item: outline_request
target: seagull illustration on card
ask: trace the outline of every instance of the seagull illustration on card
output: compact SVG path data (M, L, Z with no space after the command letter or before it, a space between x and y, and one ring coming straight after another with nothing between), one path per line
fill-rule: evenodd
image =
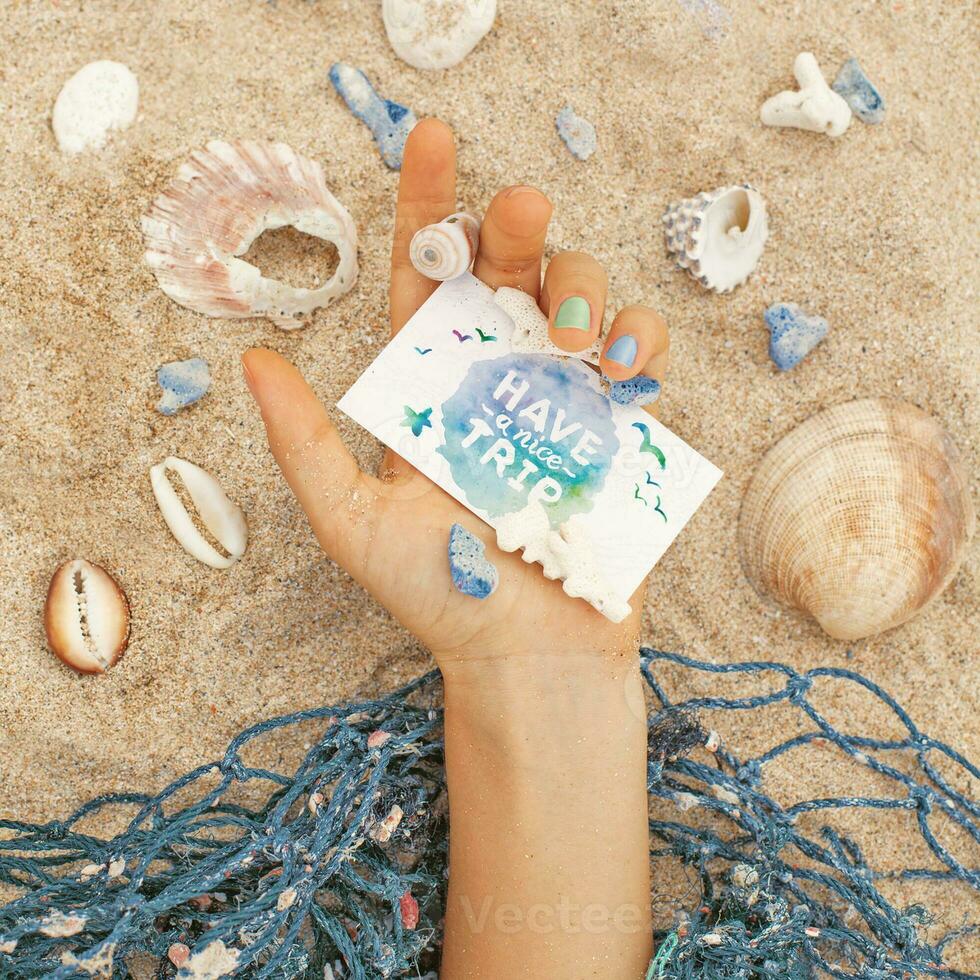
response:
M721 477L719 470L641 408L615 403L604 392L597 372L581 357L564 355L556 349L527 350L528 324L521 323L521 350L512 349L516 323L495 300L495 292L468 273L443 283L400 331L337 404L340 408L495 529L500 550L521 552L525 561L540 563L545 577L560 579L568 596L589 602L606 617L618 622L630 612L630 597ZM547 336L547 322L532 324L531 335ZM422 372L419 351L428 351ZM458 342L446 344L450 332Z

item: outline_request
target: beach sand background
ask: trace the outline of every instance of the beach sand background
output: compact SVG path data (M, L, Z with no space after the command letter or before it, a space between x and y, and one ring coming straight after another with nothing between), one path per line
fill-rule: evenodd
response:
M249 345L268 345L293 359L327 404L335 402L386 343L387 260L397 175L383 166L367 129L351 116L327 82L328 65L339 59L365 69L382 94L452 124L459 140L459 204L482 211L495 191L514 181L539 185L556 204L548 250L586 249L607 264L611 309L633 301L657 307L671 324L672 360L660 417L727 475L651 576L643 640L659 648L723 662L772 658L802 669L831 664L859 670L894 694L924 731L980 757L977 683L979 542L944 595L913 623L851 645L832 641L810 622L762 603L739 570L735 544L738 505L756 463L777 439L820 408L856 397L883 395L910 400L941 420L976 474L980 425L980 361L976 312L977 18L972 3L729 2L730 23L720 29L707 2L669 0L605 3L502 0L494 30L461 65L444 73L420 73L398 60L386 41L378 2L167 0L155 3L1 1L3 145L0 226L0 816L37 820L62 816L98 791L155 789L184 770L219 756L233 733L271 715L382 691L431 667L429 655L321 553L266 448L263 429L240 375L239 356ZM213 321L171 303L143 263L139 216L192 150L215 138L277 139L322 162L329 184L359 226L361 273L352 292L292 334L264 321ZM659 215L678 198L742 180L757 185L768 201L772 234L758 274L731 296L710 295L665 257ZM77 555L102 564L118 579L132 602L132 634L126 658L104 677L77 677L46 650L40 611L55 566ZM214 474L247 515L251 539L246 557L229 571L213 571L185 555L165 528L151 493L147 470L169 453L192 459ZM762 100L793 83L791 65L799 50L812 50L830 80L846 57L857 56L888 101L884 126L855 122L840 140L759 124ZM100 153L62 157L50 131L50 110L63 82L84 63L101 57L126 62L141 81L139 119ZM769 361L762 310L774 301L794 301L831 322L830 337L794 372L780 376ZM155 369L163 362L196 355L212 365L213 391L196 406L169 419L156 413ZM871 860L892 868L916 861L914 813L857 816ZM782 768L785 799L866 786L867 775L824 763L815 755ZM714 720L729 746L750 752L798 729L791 710ZM827 689L831 717L867 734L897 734L892 717L865 699ZM566 103L597 124L598 152L585 164L574 160L555 133L554 116ZM314 277L323 256L285 237L262 252L263 269ZM947 926L977 915L976 894L952 888L938 897ZM381 455L372 438L337 413L338 427L366 467ZM681 675L669 675L676 697L695 691Z

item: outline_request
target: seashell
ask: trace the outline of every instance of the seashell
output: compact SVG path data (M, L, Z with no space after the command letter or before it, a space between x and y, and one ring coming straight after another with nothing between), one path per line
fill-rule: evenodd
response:
M174 536L188 553L203 563L217 569L228 568L241 558L247 547L247 527L243 513L227 496L214 477L197 465L182 459L171 456L150 469L151 485L163 517ZM201 522L229 555L223 555L207 541L195 525L183 503L178 496L168 476L170 470L179 475L197 511Z
M410 258L415 269L430 280L443 281L456 278L469 270L475 258L479 243L480 220L464 212L458 212L437 223L425 227L416 232L410 243Z
M499 582L499 575L496 566L485 556L485 543L456 522L450 528L448 551L452 582L457 591L478 599L484 599L494 592Z
M156 406L156 410L164 415L170 416L201 399L209 390L211 382L209 367L206 361L198 357L167 363L157 369L156 379L163 392Z
M838 405L813 416L776 444L764 457L745 495L739 520L738 547L744 571L758 592L812 615L830 637L853 641L888 630L907 621L941 592L955 575L976 522L964 472L953 442L934 419L911 404L885 399L866 399Z
M368 127L374 138L386 167L400 171L406 138L417 123L417 117L411 109L401 104L381 97L374 88L363 71L343 63L334 63L328 73L333 86L353 114Z
M763 123L770 126L795 128L824 133L832 137L838 137L846 131L851 121L851 109L847 102L827 84L814 56L807 51L797 55L794 64L794 74L800 87L798 91L783 91L767 100L760 109L760 118Z
M565 106L558 114L556 118L556 127L560 137L565 143L571 153L579 160L583 161L588 159L595 151L597 147L597 140L595 127L591 122L575 113L570 106Z
M110 132L127 128L135 119L138 105L139 89L137 78L126 65L108 60L101 60L87 64L76 72L63 86L55 102L52 115L52 129L61 152L72 154L103 148Z
M208 316L233 318L265 316L285 330L304 325L296 318L324 306L351 289L357 276L357 235L351 216L327 188L321 165L298 154L285 144L250 141L213 141L179 168L175 181L157 197L141 221L146 247L145 258L163 291L178 304ZM296 288L262 275L259 269L240 258L262 232L288 226L336 245L340 259L334 276L315 289Z
M80 673L91 674L102 673L117 663L126 649L129 635L130 611L126 596L111 575L102 567L81 558L63 563L56 571L51 579L44 610L44 626L50 648L64 663Z
M546 353L566 357L576 357L595 366L599 364L602 340L598 339L586 350L573 353L561 349L551 341L548 330L548 317L542 312L534 298L521 290L509 287L500 287L495 291L494 302L513 320L514 328L511 339L512 351L523 353Z
M497 0L383 0L382 13L388 38L396 54L407 63L420 70L435 70L448 68L460 63L491 29L496 13Z
M796 303L776 303L767 308L764 314L765 323L770 332L769 357L780 371L788 371L801 362L826 336L829 330L829 325L825 319L819 316L806 314Z
M705 287L720 293L728 292L744 282L757 266L768 236L766 206L761 194L748 183L719 188L711 192L704 192L669 207L663 216L667 249L681 269L685 269Z
M831 88L845 100L855 115L867 124L879 124L884 120L885 112L884 100L877 89L869 79L856 59L852 57L844 62Z

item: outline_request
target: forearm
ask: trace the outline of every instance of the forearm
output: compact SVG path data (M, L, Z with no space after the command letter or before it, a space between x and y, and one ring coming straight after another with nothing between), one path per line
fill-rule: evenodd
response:
M649 962L651 941L646 778L646 725L641 682L633 653L618 659L591 657L579 661L563 653L541 658L504 659L451 672L446 679L446 748L450 809L450 880L442 979L498 978L638 980Z

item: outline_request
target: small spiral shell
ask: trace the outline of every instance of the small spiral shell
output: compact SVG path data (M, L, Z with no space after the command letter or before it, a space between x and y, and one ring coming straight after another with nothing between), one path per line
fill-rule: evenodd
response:
M458 277L467 271L475 258L479 242L480 221L469 213L457 212L438 223L420 229L414 236L410 245L410 258L417 271L431 280L444 281Z

